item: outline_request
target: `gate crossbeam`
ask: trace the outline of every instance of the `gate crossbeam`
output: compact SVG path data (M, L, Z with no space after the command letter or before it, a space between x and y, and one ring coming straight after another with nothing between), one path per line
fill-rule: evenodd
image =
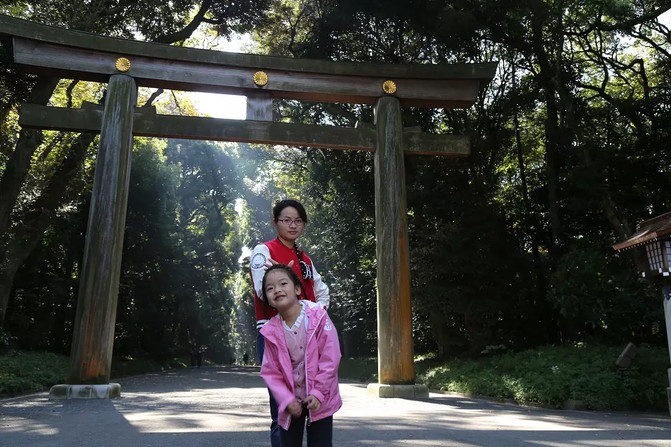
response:
M254 144L275 144L291 146L304 146L335 149L375 151L376 133L373 128L355 128L245 120L237 120L202 117L167 115L156 114L153 108L135 108L133 120L133 134L137 136L239 142L246 142ZM73 132L101 132L103 109L99 106L86 106L80 109L63 108L28 104L23 104L20 109L19 123L22 127ZM406 154L436 155L458 157L468 156L470 152L470 141L467 136L427 134L410 130L403 131L404 150Z
M496 69L496 63L464 64L394 64L343 62L231 53L112 38L73 30L66 30L0 15L0 35L11 35L14 62L27 71L66 78L106 82L111 75L120 73L117 63L122 57L127 63L122 72L132 77L138 86L193 91L240 94L251 92L266 92L270 97L308 101L375 104L378 97L389 94L399 99L402 106L464 108L473 104L480 89L491 80ZM254 74L262 71L266 77L266 83L256 83ZM394 82L394 92L382 89L385 81Z

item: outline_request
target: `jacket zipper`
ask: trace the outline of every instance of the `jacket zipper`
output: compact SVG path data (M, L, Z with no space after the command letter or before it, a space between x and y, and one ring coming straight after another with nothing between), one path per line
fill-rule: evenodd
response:
M315 329L309 334L309 338L306 340L305 353L305 369L306 391L306 396L310 394L308 387L308 371L307 352L307 348L309 343L313 336L316 331L317 326L318 327L325 316L325 314L322 314L315 325ZM307 423L308 427L311 424L312 414L311 410L308 410ZM309 323L309 319L306 312L307 323Z

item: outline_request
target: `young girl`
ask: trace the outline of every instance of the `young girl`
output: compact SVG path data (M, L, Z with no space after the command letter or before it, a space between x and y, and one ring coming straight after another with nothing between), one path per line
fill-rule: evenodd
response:
M267 269L262 282L263 299L279 313L260 329L265 339L264 355L261 370L261 375L278 404L278 422L281 427L281 447L301 447L306 419L308 447L332 447L332 416L342 405L338 384L338 365L341 357L337 332L325 309L318 304L299 298L303 292L300 280L291 268L277 263Z
M318 303L327 310L329 303L329 290L327 286L322 280L309 256L302 250L297 249L296 241L304 232L308 219L304 206L295 199L286 199L277 202L272 210L272 224L277 233L277 238L257 245L254 249L251 256L250 269L254 292L254 305L258 331L257 340L257 352L259 364L262 363L265 341L260 329L277 314L277 310L269 306L267 302L262 299L262 280L267 268L274 264L284 264L291 268L301 280L302 292L301 298ZM270 429L271 447L281 447L279 438L280 430L277 420L277 403L270 392L269 404L271 419Z

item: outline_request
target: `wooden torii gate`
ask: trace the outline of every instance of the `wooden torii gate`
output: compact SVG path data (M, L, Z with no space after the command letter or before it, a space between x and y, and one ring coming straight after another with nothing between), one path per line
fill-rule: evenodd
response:
M427 396L428 390L422 385L416 385L414 377L410 293L409 256L407 233L404 155L468 156L471 147L466 136L424 134L402 128L401 106L465 108L473 104L481 88L493 78L497 64L417 65L364 64L228 53L112 38L51 27L0 15L0 34L11 38L14 60L24 71L63 78L108 82L104 108L95 106L74 109L22 104L19 123L22 127L68 131L95 131L101 134L91 201L70 359L69 384L52 387L52 397L111 397L120 393L118 384L109 384L127 200L133 135L159 137L245 142L375 151L374 162L377 275L378 354L378 383L369 385L369 393L384 397ZM160 115L151 110L136 107L138 86L245 95L248 99L247 121ZM375 129L272 123L272 98L310 101L371 104L375 105Z

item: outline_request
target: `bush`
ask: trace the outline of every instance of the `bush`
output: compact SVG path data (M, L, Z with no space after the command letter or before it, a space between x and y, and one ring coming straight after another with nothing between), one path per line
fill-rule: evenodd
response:
M339 377L353 379L362 382L377 382L377 358L343 358L340 363L339 370Z
M5 397L24 393L41 391L47 389L56 384L67 382L69 367L69 356L45 352L16 352L12 354L0 355L0 396ZM111 378L116 378L146 373L166 370L175 367L186 367L185 362L179 359L163 362L159 362L143 359L115 358L112 362Z
M569 348L549 347L512 354L506 354L481 360L455 361L429 369L417 377L430 388L486 396L502 400L513 399L522 404L561 408L568 399L584 401L587 408L594 410L630 410L667 411L666 387L667 354L664 348L641 347L630 370L620 371L613 365L622 349L618 347L588 346L580 344Z
M10 353L14 349L15 345L16 337L13 336L3 328L0 326L0 355Z
M0 356L0 396L9 396L21 393L39 391L58 383L64 383L67 377L69 362L67 356L50 353L22 352L11 355Z

